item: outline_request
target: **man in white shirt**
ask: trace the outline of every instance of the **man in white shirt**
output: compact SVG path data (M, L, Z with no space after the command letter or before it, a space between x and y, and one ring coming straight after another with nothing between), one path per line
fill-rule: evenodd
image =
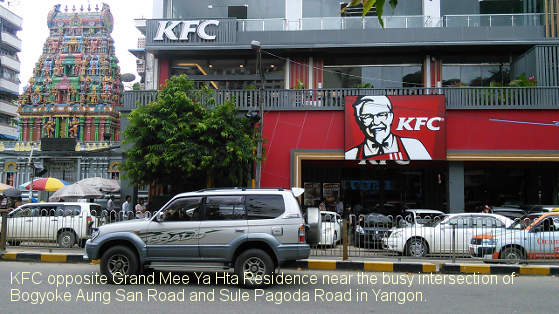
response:
M352 160L375 159L380 160L432 160L431 156L421 141L414 138L405 138L395 135L391 131L391 126L394 118L392 105L387 96L364 96L357 99L353 105L354 109L354 115L357 123L365 136L365 141L345 152L345 160Z
M131 212L132 212L131 198L130 196L126 196L125 201L122 205L121 211L122 219L122 220L126 220L130 218Z

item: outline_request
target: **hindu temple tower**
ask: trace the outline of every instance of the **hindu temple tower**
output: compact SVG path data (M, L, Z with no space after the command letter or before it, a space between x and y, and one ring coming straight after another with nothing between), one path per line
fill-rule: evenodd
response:
M108 5L103 4L101 8L82 7L61 10L60 5L56 5L48 14L47 23L50 33L43 47L43 53L35 65L33 74L19 99L20 129L19 140L25 142L38 142L43 138L76 138L77 143L109 141L120 141L119 114L115 107L120 105L123 88L120 78L120 73L113 40L110 35L113 29L113 18Z

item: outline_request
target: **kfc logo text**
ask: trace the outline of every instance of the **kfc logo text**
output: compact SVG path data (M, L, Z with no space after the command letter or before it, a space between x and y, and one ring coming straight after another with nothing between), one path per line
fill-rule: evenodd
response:
M164 35L170 40L188 40L189 33L196 33L199 38L206 40L215 40L216 36L214 35L209 35L206 31L206 27L210 25L219 26L219 20L206 20L202 21L198 20L184 21L170 21L159 21L159 26L156 34L153 40L164 40ZM182 23L180 34L178 38L173 30Z
M428 117L400 117L398 123L396 130L407 130L411 131L412 130L416 131L420 130L423 125L429 130L436 131L440 130L440 122L444 119L441 117L434 117L429 119Z

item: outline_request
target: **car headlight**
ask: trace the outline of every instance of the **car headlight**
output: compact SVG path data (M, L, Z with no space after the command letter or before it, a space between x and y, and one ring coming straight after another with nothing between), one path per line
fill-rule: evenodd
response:
M400 238L402 235L402 231L395 231L389 236L392 238Z
M92 231L91 238L91 240L94 240L100 233L99 229L98 228L94 228Z
M489 239L482 239L481 244L481 245L488 246L495 246L496 242L495 239L491 238L487 238Z

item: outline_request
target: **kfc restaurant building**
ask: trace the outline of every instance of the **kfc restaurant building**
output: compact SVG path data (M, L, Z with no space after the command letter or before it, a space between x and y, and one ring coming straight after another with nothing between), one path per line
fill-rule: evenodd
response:
M513 24L452 24L428 25L423 22L435 17L449 21L452 13L479 19L479 1L466 1L473 9L455 7L451 13L448 6L459 6L457 1L423 1L422 7L404 2L394 10L386 9L386 28L379 28L376 17L340 17L339 2L319 1L319 6L310 1L287 0L283 1L249 1L238 7L235 1L225 1L226 7L214 6L212 1L187 2L163 1L151 20L139 20L137 26L145 36L145 47L131 51L145 63L145 91L127 91L124 96L123 116L139 102L146 103L155 96L155 91L172 75L186 74L198 84L207 84L215 90L216 100L233 99L242 112L258 110L258 89L261 79L256 70L256 52L250 47L253 40L261 41L264 79L264 119L265 159L262 170L261 187L305 187L304 206L316 206L322 198L332 204L341 197L346 205L360 205L364 210L396 213L403 207L440 209L448 212L479 211L483 204L514 206L526 204L559 204L559 66L559 45L546 35L544 28L522 12ZM537 86L509 87L509 82L522 74L535 77ZM389 21L406 21L397 26ZM125 118L120 125L126 127Z

